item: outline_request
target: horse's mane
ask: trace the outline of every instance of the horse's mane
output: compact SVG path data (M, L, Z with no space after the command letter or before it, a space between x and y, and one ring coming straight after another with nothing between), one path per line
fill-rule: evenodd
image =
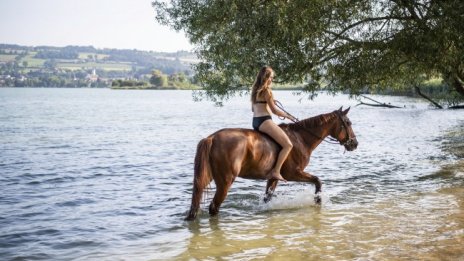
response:
M323 125L333 120L336 116L337 115L333 112L330 113L322 114L302 120L299 121L295 123L288 124L284 124L282 125L287 125L289 127L293 130L310 129Z

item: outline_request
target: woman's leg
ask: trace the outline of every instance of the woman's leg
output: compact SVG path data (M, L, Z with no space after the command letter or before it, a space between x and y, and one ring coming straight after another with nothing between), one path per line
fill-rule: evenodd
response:
M260 131L265 133L272 137L282 148L279 154L275 165L269 176L269 179L276 179L284 181L286 180L280 175L281 168L284 162L288 156L293 146L290 140L284 131L276 124L271 120L267 120L263 122L259 128Z

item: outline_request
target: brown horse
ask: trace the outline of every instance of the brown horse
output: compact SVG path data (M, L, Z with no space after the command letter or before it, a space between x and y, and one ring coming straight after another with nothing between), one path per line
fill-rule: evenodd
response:
M204 190L213 178L216 185L215 195L209 207L209 215L216 215L230 188L236 177L251 179L266 179L266 176L274 166L280 147L277 143L268 136L260 132L247 129L222 129L201 140L197 147L194 166L193 190L191 207L186 220L194 220L200 205L201 198ZM281 170L281 175L288 181L308 182L315 184L316 202L320 203L321 182L318 177L303 171L308 164L312 152L327 136L331 136L349 151L356 149L358 143L351 127L351 123L347 116L349 108L343 112L341 108L333 112L306 119L295 123L279 125L286 133L292 142L293 148ZM276 180L268 180L266 190L265 202L269 201L279 181Z

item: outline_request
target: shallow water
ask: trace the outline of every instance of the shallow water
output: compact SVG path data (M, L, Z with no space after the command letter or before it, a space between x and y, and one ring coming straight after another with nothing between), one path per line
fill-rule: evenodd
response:
M221 128L230 127L251 127L248 97L234 98L219 109L208 102L193 102L189 91L121 91L82 89L0 89L0 255L2 259L89 260L217 260L287 259L300 260L394 260L398 259L453 260L464 257L464 118L461 111L435 110L420 100L400 97L374 97L382 101L407 107L400 109L388 109L365 107L352 107L349 115L359 142L358 150L346 153L341 146L322 143L314 153L307 171L320 177L323 183L323 205L319 207L313 203L314 186L296 183L278 184L276 196L268 205L262 202L266 182L239 179L235 182L217 217L210 218L206 210L214 190L213 184L196 222L184 222L183 218L189 208L195 148L200 139ZM293 115L304 118L357 104L345 96L319 96L313 101L302 100L288 92L275 93Z

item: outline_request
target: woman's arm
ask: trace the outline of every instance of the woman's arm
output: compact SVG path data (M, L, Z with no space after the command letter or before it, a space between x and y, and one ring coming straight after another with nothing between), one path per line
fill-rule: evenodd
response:
M273 113L278 116L290 119L292 119L292 116L282 111L277 107L273 98L272 92L269 89L265 94L265 99L272 112Z

